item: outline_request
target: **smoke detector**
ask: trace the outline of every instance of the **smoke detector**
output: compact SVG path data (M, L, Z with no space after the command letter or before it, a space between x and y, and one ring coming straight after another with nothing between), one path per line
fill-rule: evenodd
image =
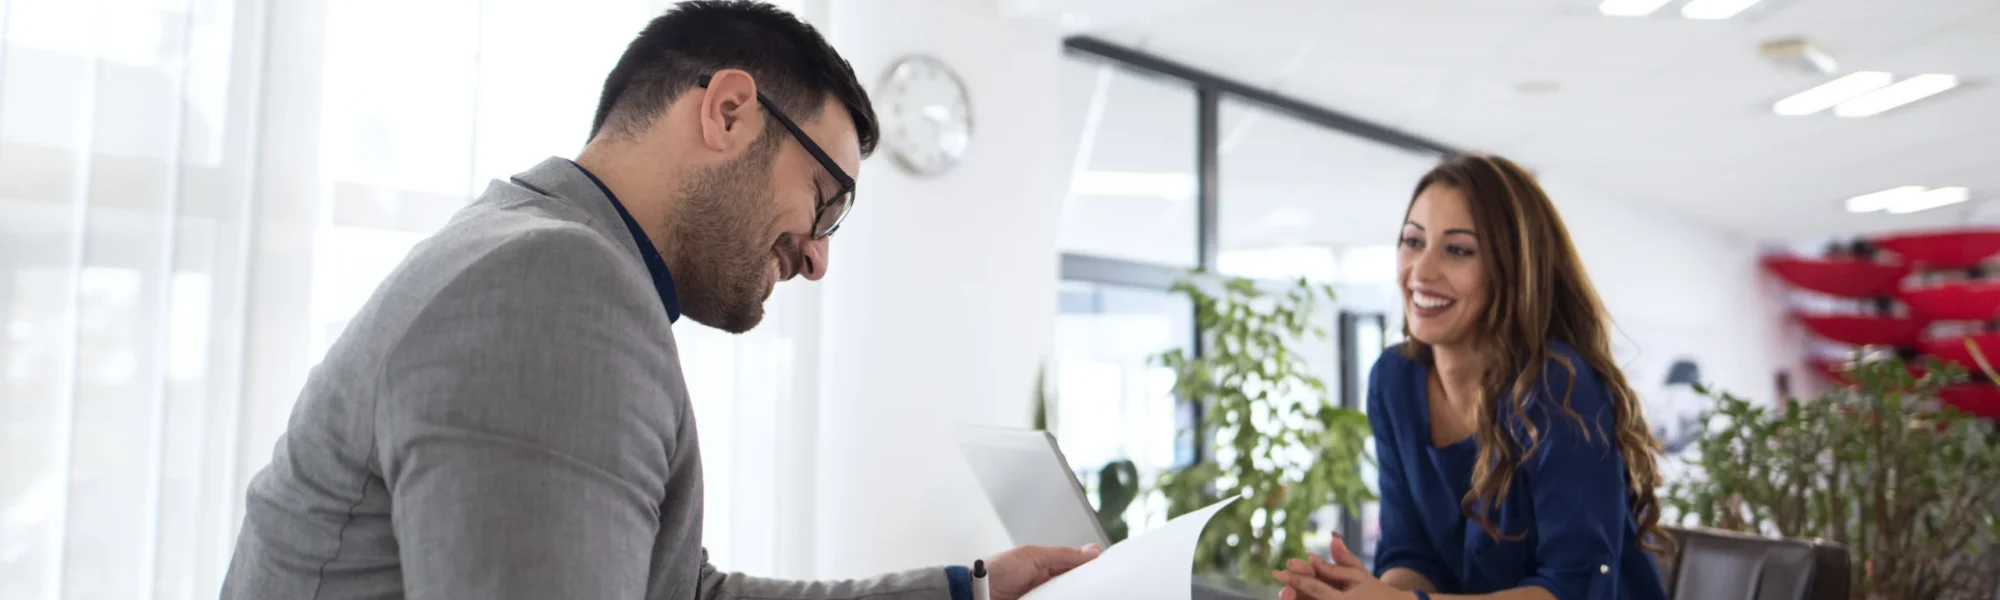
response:
M1795 37L1767 41L1760 46L1760 56L1785 70L1817 75L1830 75L1838 71L1838 62L1823 48L1802 37Z

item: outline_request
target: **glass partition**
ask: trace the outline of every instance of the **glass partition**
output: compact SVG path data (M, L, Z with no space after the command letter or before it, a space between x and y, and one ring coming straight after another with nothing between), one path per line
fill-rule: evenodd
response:
M1196 92L1188 84L1141 76L1113 66L1071 60L1065 67L1060 81L1065 104L1063 144L1071 144L1074 152L1058 238L1061 252L1191 268L1197 264Z
M1301 277L1332 284L1338 296L1325 315L1325 328L1340 334L1297 348L1331 392L1323 401L1363 410L1367 374L1379 354L1400 335L1401 300L1395 284L1396 234L1416 180L1452 149L1440 144L1103 40L1073 37L1065 44L1075 58L1061 72L1063 141L1075 143L1059 235L1063 281L1053 382L1061 402L1053 427L1088 489L1095 486L1094 471L1110 460L1131 458L1146 481L1163 469L1201 459L1214 450L1192 440L1201 426L1201 411L1171 396L1172 374L1144 360L1163 349L1178 347L1198 352L1191 305L1167 290L1190 269L1277 285ZM1374 505L1350 515L1331 506L1316 515L1317 532L1308 545L1322 551L1335 531L1357 544L1357 552L1371 552L1377 532ZM1143 505L1127 515L1136 532L1158 521Z
M1192 352L1194 339L1193 306L1185 297L1160 290L1078 281L1064 281L1056 335L1056 364L1048 376L1052 393L1049 425L1069 461L1096 502L1096 473L1113 460L1129 459L1138 467L1141 489L1149 489L1157 473L1193 461L1195 450L1191 436L1179 435L1193 426L1194 413L1173 395L1174 372L1151 359L1159 354L1174 349ZM1164 498L1148 493L1127 510L1127 521L1136 528L1165 521Z
M1439 154L1415 152L1314 123L1226 96L1220 100L1218 158L1219 270L1225 274L1264 278L1308 277L1329 282L1393 282L1393 241L1416 181L1439 160ZM1366 260L1386 254L1391 261Z

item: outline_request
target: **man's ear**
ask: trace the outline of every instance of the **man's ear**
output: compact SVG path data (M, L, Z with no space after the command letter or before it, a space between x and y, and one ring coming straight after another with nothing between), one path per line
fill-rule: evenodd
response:
M750 74L738 69L725 69L713 73L706 88L697 87L693 90L702 94L699 109L703 143L713 150L727 152L748 147L762 130L763 112L758 104L756 82Z

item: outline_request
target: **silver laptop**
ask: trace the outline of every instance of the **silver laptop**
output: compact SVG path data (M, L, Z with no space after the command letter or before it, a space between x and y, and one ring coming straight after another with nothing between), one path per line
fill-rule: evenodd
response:
M1045 431L969 426L960 426L959 432L960 447L987 496L999 515L1014 545L1043 545L1076 547L1094 543L1107 548L1110 544L1080 483L1066 461L1054 437Z

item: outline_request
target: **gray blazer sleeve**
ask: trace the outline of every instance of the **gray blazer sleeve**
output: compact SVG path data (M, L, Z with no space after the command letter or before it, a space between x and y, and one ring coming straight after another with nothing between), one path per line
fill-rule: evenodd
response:
M619 250L601 236L580 228L546 228L515 235L469 265L441 289L390 352L372 416L377 433L375 458L388 488L407 599L642 599L656 583L711 599L845 599L944 600L949 597L942 568L852 582L785 582L718 573L703 560L697 581L652 582L653 556L669 474L668 460L685 407L661 408L683 388L668 345L632 334L632 324L665 317L648 282L633 278Z
M631 285L605 240L584 230L548 228L526 232L488 251L445 285L390 353L376 411L377 457L389 492L408 599L644 598L646 591L675 417L650 404L668 397L659 365L666 353L617 330L634 322L645 307L621 289Z

